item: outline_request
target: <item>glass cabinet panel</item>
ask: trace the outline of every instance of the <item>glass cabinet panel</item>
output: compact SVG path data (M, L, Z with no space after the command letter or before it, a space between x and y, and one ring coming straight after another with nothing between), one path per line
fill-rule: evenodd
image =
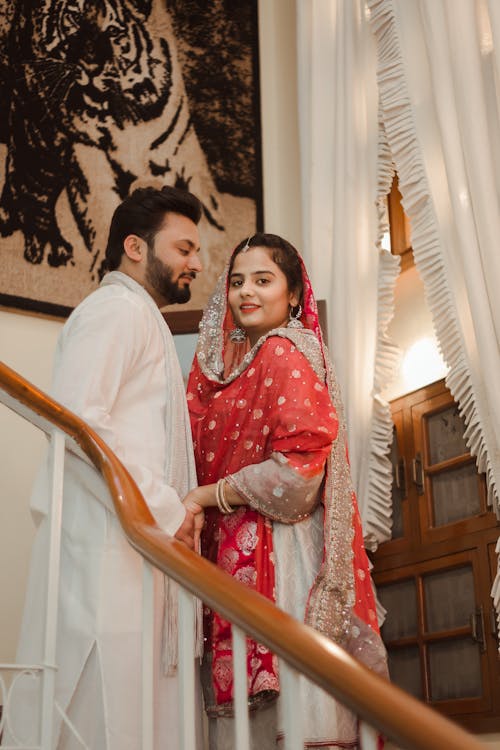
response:
M430 691L432 700L445 700L478 697L482 696L482 687L480 653L478 645L470 639L464 638L429 644L428 648L430 680Z
M427 632L437 632L469 625L471 615L476 609L472 566L463 566L440 571L439 573L427 574L423 578Z
M477 515L481 512L481 502L476 468L473 462L459 468L443 472L432 477L432 495L435 527L455 522L462 519Z
M391 681L417 698L423 699L421 668L419 650L417 645L394 648L388 649L388 660L389 672Z
M413 578L405 581L379 586L378 591L379 600L387 611L387 615L382 628L382 634L384 641L389 642L396 639L415 636L418 631L416 586Z
M465 426L463 419L460 415L457 407L454 405L445 410L427 417L427 425L429 444L429 461L431 465L468 453L468 449L463 437Z

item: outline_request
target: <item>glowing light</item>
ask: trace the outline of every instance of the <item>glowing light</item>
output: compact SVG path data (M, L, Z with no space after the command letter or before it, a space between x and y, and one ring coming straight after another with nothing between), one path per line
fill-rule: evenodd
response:
M482 55L485 56L491 55L494 47L490 19L490 13L484 2L481 2L476 9L477 15L477 19L479 34L480 47Z
M391 245L390 234L389 232L385 232L382 237L381 244L381 248L386 251L391 252Z
M437 343L435 339L430 337L424 337L414 342L406 351L403 358L401 366L401 374L409 392L441 378L446 374L448 369L438 349Z

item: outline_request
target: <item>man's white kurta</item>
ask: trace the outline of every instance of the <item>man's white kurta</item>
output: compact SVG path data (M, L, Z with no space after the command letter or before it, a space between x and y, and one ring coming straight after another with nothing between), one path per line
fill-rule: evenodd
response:
M152 298L128 276L115 272L73 312L63 329L57 348L52 391L54 398L83 418L100 435L122 461L137 482L160 528L174 535L186 515L180 500L196 482L182 377L171 335ZM93 467L72 455L65 466L58 629L56 699L69 714L89 746L96 750L138 750L141 746L141 681L142 559L126 541L103 483ZM48 481L46 467L40 474L31 504L40 521L35 544L18 658L21 662L38 662L42 656L42 615L44 606L43 563L46 554ZM177 677L166 677L164 633L169 613L165 611L165 578L155 571L155 649L154 653L155 749L177 750ZM71 747L63 727L59 747ZM87 736L91 725L93 735Z

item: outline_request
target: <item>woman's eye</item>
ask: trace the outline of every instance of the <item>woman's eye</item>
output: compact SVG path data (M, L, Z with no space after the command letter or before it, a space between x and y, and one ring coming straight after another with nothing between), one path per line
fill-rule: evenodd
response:
M232 281L231 283L231 287L233 288L241 286L242 281Z
M258 284L260 285L264 285L268 284L270 280L266 278L259 278L257 281Z

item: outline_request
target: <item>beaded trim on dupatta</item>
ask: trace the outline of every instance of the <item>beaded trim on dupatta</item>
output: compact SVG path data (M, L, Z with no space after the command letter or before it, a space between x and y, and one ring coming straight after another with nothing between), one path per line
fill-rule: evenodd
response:
M219 279L215 290L207 305L201 323L196 356L200 367L207 380L223 385L231 383L249 366L269 336L281 336L290 339L308 360L321 382L326 382L332 402L336 410L339 423L338 438L334 441L327 463L324 498L324 560L309 595L305 621L317 630L341 645L345 645L351 635L353 609L355 602L355 588L353 564L353 490L347 454L346 427L338 383L321 334L316 304L306 270L302 264L304 291L304 328L277 328L262 336L249 352L239 343L240 353L235 365L225 374L225 349L228 345L227 275L228 267Z

